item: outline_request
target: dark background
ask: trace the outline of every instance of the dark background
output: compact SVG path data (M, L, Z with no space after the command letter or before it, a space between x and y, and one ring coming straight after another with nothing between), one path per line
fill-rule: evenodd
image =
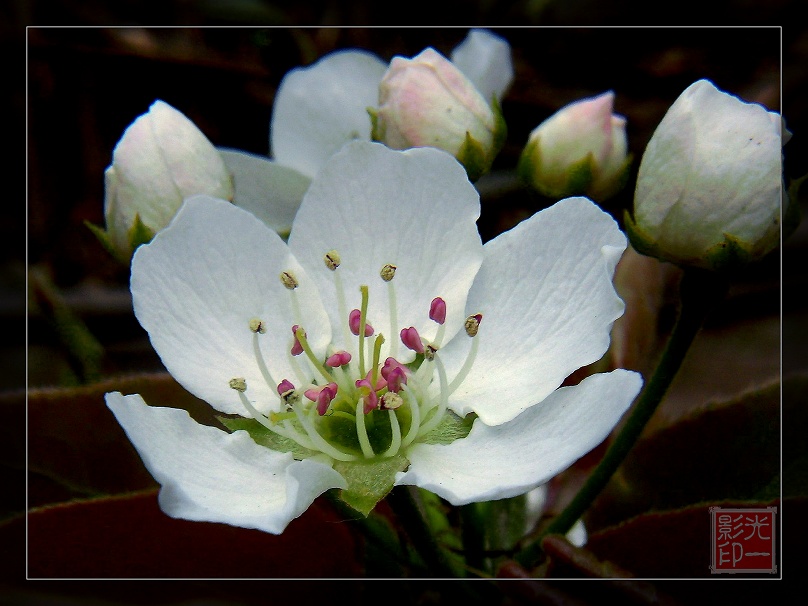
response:
M12 184L0 215L0 326L6 336L0 344L3 391L80 382L52 329L36 314L29 314L24 298L27 265L45 268L68 303L105 347L104 375L162 368L131 313L126 270L110 259L83 223L103 224L103 172L124 129L159 97L191 118L214 144L267 154L269 121L275 92L284 73L339 48L362 47L387 60L397 54L412 56L429 45L446 54L466 36L468 27L377 27L391 20L390 9L382 3L354 2L347 8L336 2L180 1L154 3L54 1L8 2L0 11L2 49L9 63L4 108L8 147L14 150L4 172ZM630 151L635 154L634 175L646 143L665 112L681 91L698 78L710 78L719 88L782 112L794 137L785 148L786 177L808 174L805 130L808 35L794 26L798 1L780 0L760 6L750 0L709 3L680 2L667 8L657 3L531 0L510 2L444 3L411 2L397 8L396 23L459 23L489 27L511 42L516 72L514 85L502 101L509 137L491 175L478 184L483 195L482 236L487 240L547 204L514 184L512 170L531 129L566 103L612 89L616 95L615 111L627 116ZM714 327L737 320L782 315L782 373L805 369L808 314L800 293L808 283L808 233L804 225L783 247L746 274L724 311L711 320ZM773 594L773 584L734 583L745 588L728 590L735 599ZM631 186L603 206L619 219L632 200ZM701 595L721 599L715 584L698 583ZM680 27L655 26L661 9Z

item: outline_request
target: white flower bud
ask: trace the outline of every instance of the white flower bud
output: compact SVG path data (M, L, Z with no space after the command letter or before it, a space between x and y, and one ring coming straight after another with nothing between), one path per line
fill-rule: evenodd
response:
M709 269L718 269L758 259L777 246L779 241L782 188L782 163L783 123L780 115L721 91L708 80L699 80L686 89L669 109L654 133L644 153L639 170L634 202L634 217L627 216L626 225L634 245L640 252L682 265L691 265Z
M544 195L557 199L584 194L598 201L604 200L618 192L625 183L631 159L627 153L626 119L613 113L614 92L607 92L596 97L579 100L564 107L543 122L531 132L519 163L519 175Z
M231 200L233 196L232 180L219 153L199 129L183 114L162 101L155 101L147 113L140 116L128 127L114 149L112 163L105 172L105 198L106 244L122 259L128 261L135 247L165 227L173 217L186 197L196 194L206 194L214 197ZM94 230L100 236L104 233Z
M463 164L473 181L489 169L505 138L505 125L495 101L493 107L481 95L470 80L452 63L432 48L427 48L412 59L394 57L379 87L379 109L371 112L374 121L373 138L394 149L403 149L426 146L439 148L452 154Z

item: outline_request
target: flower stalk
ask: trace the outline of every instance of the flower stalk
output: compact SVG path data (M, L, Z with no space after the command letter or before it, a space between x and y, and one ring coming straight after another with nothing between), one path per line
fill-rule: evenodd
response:
M680 304L679 315L659 362L651 378L640 395L624 426L607 450L603 458L570 503L540 534L536 539L516 554L515 560L525 567L531 567L538 563L542 554L541 544L544 537L553 534L565 535L601 492L630 451L663 398L682 364L685 356L708 314L717 303L722 300L728 290L728 279L724 275L696 268L686 268L680 284Z

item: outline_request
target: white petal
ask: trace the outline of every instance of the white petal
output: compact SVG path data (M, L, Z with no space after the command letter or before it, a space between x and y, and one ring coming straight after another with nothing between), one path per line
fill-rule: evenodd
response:
M356 50L347 50L329 54L310 67L293 69L285 75L279 87L273 109L270 134L272 156L282 164L294 168L306 176L313 177L325 161L343 145L353 139L370 140L371 122L366 108L378 106L378 86L388 66L372 53Z
M578 385L557 389L546 400L524 412L508 423L494 427L486 426L481 419L476 420L468 436L446 445L417 444L408 451L407 456L411 463L410 468L397 476L396 484L413 484L434 492L455 505L505 498L522 494L548 481L604 440L629 406L640 389L642 381L638 373L620 369L610 373L591 375Z
M147 469L162 486L159 496L160 508L171 517L199 521L218 522L280 534L290 521L302 514L317 496L330 488L347 486L345 480L329 466L310 461L295 461L290 453L279 453L257 445L244 430L230 434L195 422L182 410L147 406L139 394L125 396L116 392L106 394L106 402L138 451Z
M462 43L452 51L451 60L475 85L478 90L487 102L491 103L493 95L500 101L512 82L514 75L509 42L500 37L483 29L472 29Z
M427 317L432 298L441 296L447 304L447 337L462 327L466 296L482 259L482 245L475 223L480 213L479 197L461 165L449 154L433 148L414 148L404 152L392 150L378 143L353 142L333 157L314 180L301 205L289 241L290 248L318 285L331 318L335 340L341 340L341 330L333 275L323 264L323 255L333 248L339 252L343 263L338 270L344 285L349 311L360 306L360 285L368 285L370 294L368 317L375 330L384 334L387 340L383 353L392 340L397 340L401 327L415 326L423 337L433 338L438 326ZM387 286L378 273L386 262L398 266L393 282L397 299L397 326L391 330Z
M233 177L235 192L234 203L241 208L248 210L275 231L281 234L288 234L303 196L310 183L310 179L291 168L283 166L267 157L252 154L238 150L218 148L228 170Z
M148 331L152 344L170 373L189 391L222 412L246 414L238 394L229 387L230 378L246 378L248 397L260 411L280 408L276 385L267 385L254 354L249 323L255 316L267 323L267 333L258 336L266 363L276 383L287 377L299 387L287 355L293 339L291 329L294 324L305 326L314 351L322 355L330 338L330 327L315 287L277 234L248 212L224 201L198 195L187 200L167 229L160 232L150 244L138 248L133 259L131 283L135 313L142 326ZM290 269L301 283L293 294L281 284L279 274ZM292 296L297 298L301 311L300 321L292 308Z
M462 416L474 410L489 426L504 423L548 395L573 371L599 359L608 348L611 325L622 313L624 306L611 284L614 269L626 245L626 239L613 219L586 198L567 198L540 212L485 245L485 259L469 294L467 313L482 313L483 317L478 336L479 350L471 372L450 399L450 407ZM465 359L469 339L461 334L442 351L450 379Z

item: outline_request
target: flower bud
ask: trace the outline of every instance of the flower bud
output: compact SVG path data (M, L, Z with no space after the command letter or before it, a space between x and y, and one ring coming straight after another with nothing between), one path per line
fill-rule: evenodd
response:
M519 172L522 178L543 195L557 199L577 195L586 195L595 200L602 201L618 192L625 184L631 159L627 152L626 119L613 113L614 92L607 92L596 97L579 100L564 107L543 122L531 132L519 162Z
M231 178L219 153L199 129L183 114L169 105L159 100L153 103L147 113L140 116L128 127L114 149L112 165L105 171L105 209L106 233L97 228L93 229L105 245L120 258L128 262L134 249L168 224L186 197L196 194L204 194L229 200L233 199L233 186Z
M782 197L782 164L783 124L780 115L721 91L708 80L699 80L686 89L669 109L649 141L640 164L635 193L633 218L626 213L626 228L633 244L639 252L681 265L717 270L756 260L777 246L780 234L780 208Z
M370 110L373 121L373 139L382 142L395 150L426 146L439 148L452 154L463 164L471 180L475 180L489 169L495 157L504 144L506 129L496 98L492 97L492 105L482 97L474 85L453 63L430 47L411 59L394 57L380 84L378 110Z

